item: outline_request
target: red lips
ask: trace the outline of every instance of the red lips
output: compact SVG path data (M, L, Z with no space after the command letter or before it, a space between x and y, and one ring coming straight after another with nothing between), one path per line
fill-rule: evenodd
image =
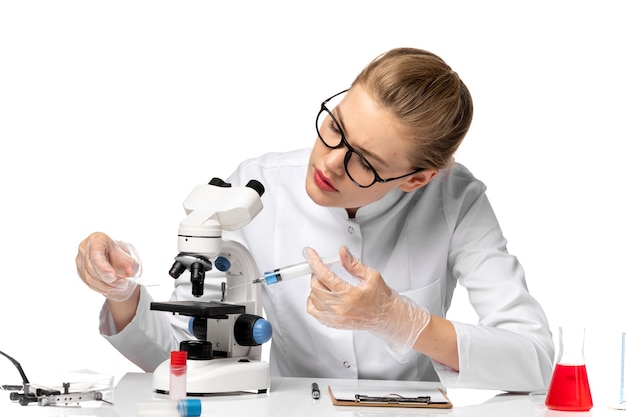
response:
M330 179L323 174L319 169L316 169L314 173L314 178L315 182L321 190L329 192L335 192L337 191L334 187Z

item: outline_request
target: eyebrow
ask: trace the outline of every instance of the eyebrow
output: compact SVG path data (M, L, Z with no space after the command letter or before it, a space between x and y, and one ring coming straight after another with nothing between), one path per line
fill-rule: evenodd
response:
M383 159L377 155L369 151L358 146L356 146L350 143L350 147L351 146L359 151L364 156L368 158L368 161L373 160L384 167L389 167L388 163ZM342 130L346 136L346 142L348 134L338 105L335 109L336 111L336 116Z

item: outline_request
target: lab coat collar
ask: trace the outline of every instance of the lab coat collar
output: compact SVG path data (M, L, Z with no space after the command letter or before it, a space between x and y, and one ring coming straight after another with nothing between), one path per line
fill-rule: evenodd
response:
M355 218L351 220L359 224L365 223L373 219L386 214L391 209L399 203L407 194L407 193L397 188L393 189L380 199L374 202L362 207L357 210ZM348 215L346 209L342 208L335 208L336 212L344 219L348 219ZM412 192L421 192L419 189Z

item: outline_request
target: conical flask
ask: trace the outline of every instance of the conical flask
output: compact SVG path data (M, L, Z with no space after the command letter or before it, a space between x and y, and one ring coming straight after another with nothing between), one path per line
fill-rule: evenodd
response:
M559 353L546 399L546 405L548 409L564 411L589 411L593 405L584 356L584 349L585 329L581 327L559 327Z

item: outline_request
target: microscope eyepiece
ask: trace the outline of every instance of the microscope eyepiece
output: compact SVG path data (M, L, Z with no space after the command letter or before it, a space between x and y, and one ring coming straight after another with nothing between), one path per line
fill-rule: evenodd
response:
M227 183L223 180L221 178L215 177L211 179L208 184L211 185L221 187L231 187L231 184Z
M256 180L250 180L246 185L246 187L251 188L254 190L261 196L263 195L265 191L264 187L261 182L260 182Z

